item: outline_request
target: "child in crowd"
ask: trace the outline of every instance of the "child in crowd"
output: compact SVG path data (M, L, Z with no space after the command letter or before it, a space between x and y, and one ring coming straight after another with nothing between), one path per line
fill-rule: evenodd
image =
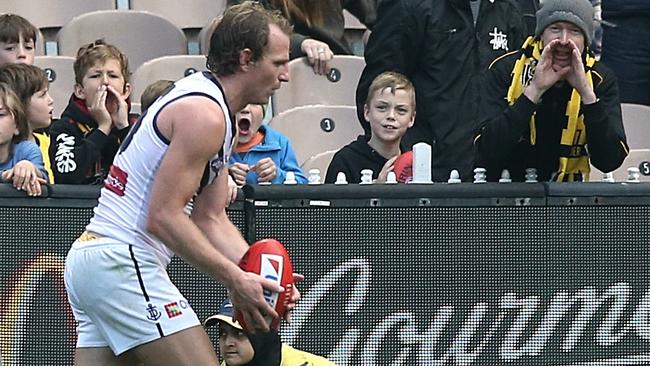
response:
M47 175L47 179L49 183L54 183L54 176L52 171L49 157L50 137L47 130L51 123L54 102L49 93L49 82L46 73L41 69L35 66L27 64L8 64L0 67L0 82L6 83L17 95L20 100L27 117L28 129L27 140L31 141L37 144L40 149Z
M223 360L221 366L334 366L335 364L322 357L303 351L295 349L288 345L281 343L279 334L274 331L263 333L250 334L244 331L239 322L233 319L233 307L229 299L226 299L220 308L219 313L206 319L204 325L208 327L218 324L219 330L219 353Z
M143 114L149 107L168 87L174 83L173 81L169 80L157 80L146 87L142 93L140 98L141 108Z
M26 140L28 133L27 119L21 103L17 96L6 83L0 83L0 181L13 184L16 189L25 191L31 196L37 196L41 194L41 184L46 182L44 178L46 174L44 170L43 161L38 146L33 142Z
M51 136L50 158L53 164L54 175L56 183L75 184L99 184L103 182L122 141L127 135L136 118L129 115L129 96L131 92L130 77L127 57L118 49L100 39L79 49L74 64L75 80L74 91L67 106L59 120L53 123L50 130Z
M33 64L35 51L35 43L37 39L38 30L31 23L21 16L13 14L0 14L0 65L6 64L17 63Z
M324 183L334 183L339 172L345 173L348 183L357 183L361 182L361 171L370 168L373 172L373 179L381 183L385 182L388 172L392 170L395 159L401 154L400 147L401 140L408 128L413 127L416 107L415 90L412 84L405 76L395 72L384 72L376 77L370 86L367 99L364 106L364 117L370 123L371 136L368 141L365 136L361 135L353 142L340 149L334 156L328 168Z
M267 126L262 126L262 122L265 112L263 106L250 104L236 114L236 118L238 129L238 141L230 158L229 172L239 186L246 184L255 184L263 182L270 182L276 184L282 184L286 177L287 172L292 171L298 184L307 184L307 179L297 162L295 154L287 137Z

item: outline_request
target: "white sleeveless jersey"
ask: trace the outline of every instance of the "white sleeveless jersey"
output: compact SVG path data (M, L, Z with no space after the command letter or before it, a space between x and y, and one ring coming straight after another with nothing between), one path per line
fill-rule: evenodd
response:
M168 104L183 97L194 96L203 96L219 104L224 114L226 124L225 139L222 149L208 163L198 191L214 181L223 166L227 166L234 140L236 130L222 89L216 78L209 72L197 72L174 83L173 87L155 101L132 128L117 154L101 192L98 205L94 210L94 215L86 229L106 237L112 238L154 252L165 266L170 262L174 253L168 247L146 230L146 225L151 191L157 171L168 148L169 142L158 130L157 117L160 111ZM192 120L186 120L187 128L192 128Z

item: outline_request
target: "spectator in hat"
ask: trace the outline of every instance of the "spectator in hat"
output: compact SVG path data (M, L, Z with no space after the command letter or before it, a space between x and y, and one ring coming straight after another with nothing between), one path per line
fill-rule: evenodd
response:
M322 357L303 351L297 350L286 344L281 343L279 334L272 330L267 333L257 333L253 334L246 332L238 322L233 319L234 315L233 306L228 298L222 303L218 314L208 317L204 323L204 327L219 326L219 352L222 359L221 366L333 366L333 363Z
M536 15L537 20L535 34L527 39L519 50L507 54L493 61L483 86L481 104L481 127L474 141L478 152L477 165L488 169L488 180L497 180L503 169L508 169L513 180L523 181L525 168L536 168L540 181L588 181L590 164L604 172L609 172L619 167L629 152L622 122L617 82L612 72L594 58L588 47L593 37L594 23L594 8L588 0L545 0Z

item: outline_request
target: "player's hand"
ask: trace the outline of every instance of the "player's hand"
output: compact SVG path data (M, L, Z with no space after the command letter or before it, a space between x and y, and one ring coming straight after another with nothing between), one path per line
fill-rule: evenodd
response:
M99 128L104 134L109 135L111 130L112 126L111 116L106 106L106 102L108 93L107 86L105 85L100 85L92 100L87 101L87 105L89 113L92 117L97 123Z
M538 103L542 96L548 89L559 81L563 79L570 70L571 65L562 65L554 61L553 53L558 52L558 48L562 47L561 40L555 39L545 46L540 57L540 60L535 69L533 79L524 92L524 93L529 99L535 103Z
M13 168L7 170L2 173L2 179L7 182L11 182L16 189L25 191L29 196L40 196L42 193L41 185L46 183L45 179L41 178L37 168L31 161L23 160L17 163Z
M376 180L376 183L385 183L386 181L388 172L393 171L394 169L394 163L396 159L397 159L399 155L397 155L393 157L387 160L387 161L384 165L381 170L378 174L378 176Z
M292 313L301 297L301 294L296 284L303 281L305 277L301 274L293 273L294 286L292 286L292 293L288 302L285 313L284 318L287 322L290 322Z
M128 113L128 104L125 96L110 85L107 86L106 108L110 115L112 125L119 130L123 129L129 126Z
M315 74L324 75L331 69L329 64L333 57L333 53L327 43L312 39L305 39L301 44L301 49L306 56L309 64L311 65Z
M582 56L578 47L572 40L568 40L568 45L572 48L571 57L571 63L569 71L565 77L567 81L573 88L577 90L581 96L583 104L590 104L596 102L596 96L593 90L593 87L589 85L583 63Z
M276 178L277 174L277 168L275 164L271 158L263 158L256 163L251 169L257 173L258 178L258 182L272 182Z
M235 309L241 314L251 333L262 332L269 332L270 326L266 319L268 317L274 319L278 318L278 314L266 301L263 295L263 290L266 289L275 292L280 292L284 290L281 286L254 273L241 271L241 276L228 289L230 298Z
M231 165L230 164L229 169L230 174L234 179L235 183L239 186L243 186L246 182L246 176L250 168L247 164L239 163L235 163Z

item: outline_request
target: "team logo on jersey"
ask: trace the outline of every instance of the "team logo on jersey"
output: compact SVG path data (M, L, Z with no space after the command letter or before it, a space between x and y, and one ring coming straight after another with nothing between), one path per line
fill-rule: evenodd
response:
M128 173L127 173L120 168L113 164L110 168L109 173L104 182L104 187L111 191L119 196L124 196L128 177Z
M213 173L218 174L224 164L222 160L220 159L216 159L211 161L210 166Z
M173 302L164 306L165 310L169 319L182 315L182 312L180 308L177 303L178 302Z
M156 306L150 303L149 303L146 309L148 313L147 318L148 319L152 321L157 321L161 316L161 314L158 310Z
M502 49L506 51L508 51L508 45L507 34L504 33L500 31L495 26L493 32L490 32L489 35L492 39L488 42L492 45L493 50L497 50Z

